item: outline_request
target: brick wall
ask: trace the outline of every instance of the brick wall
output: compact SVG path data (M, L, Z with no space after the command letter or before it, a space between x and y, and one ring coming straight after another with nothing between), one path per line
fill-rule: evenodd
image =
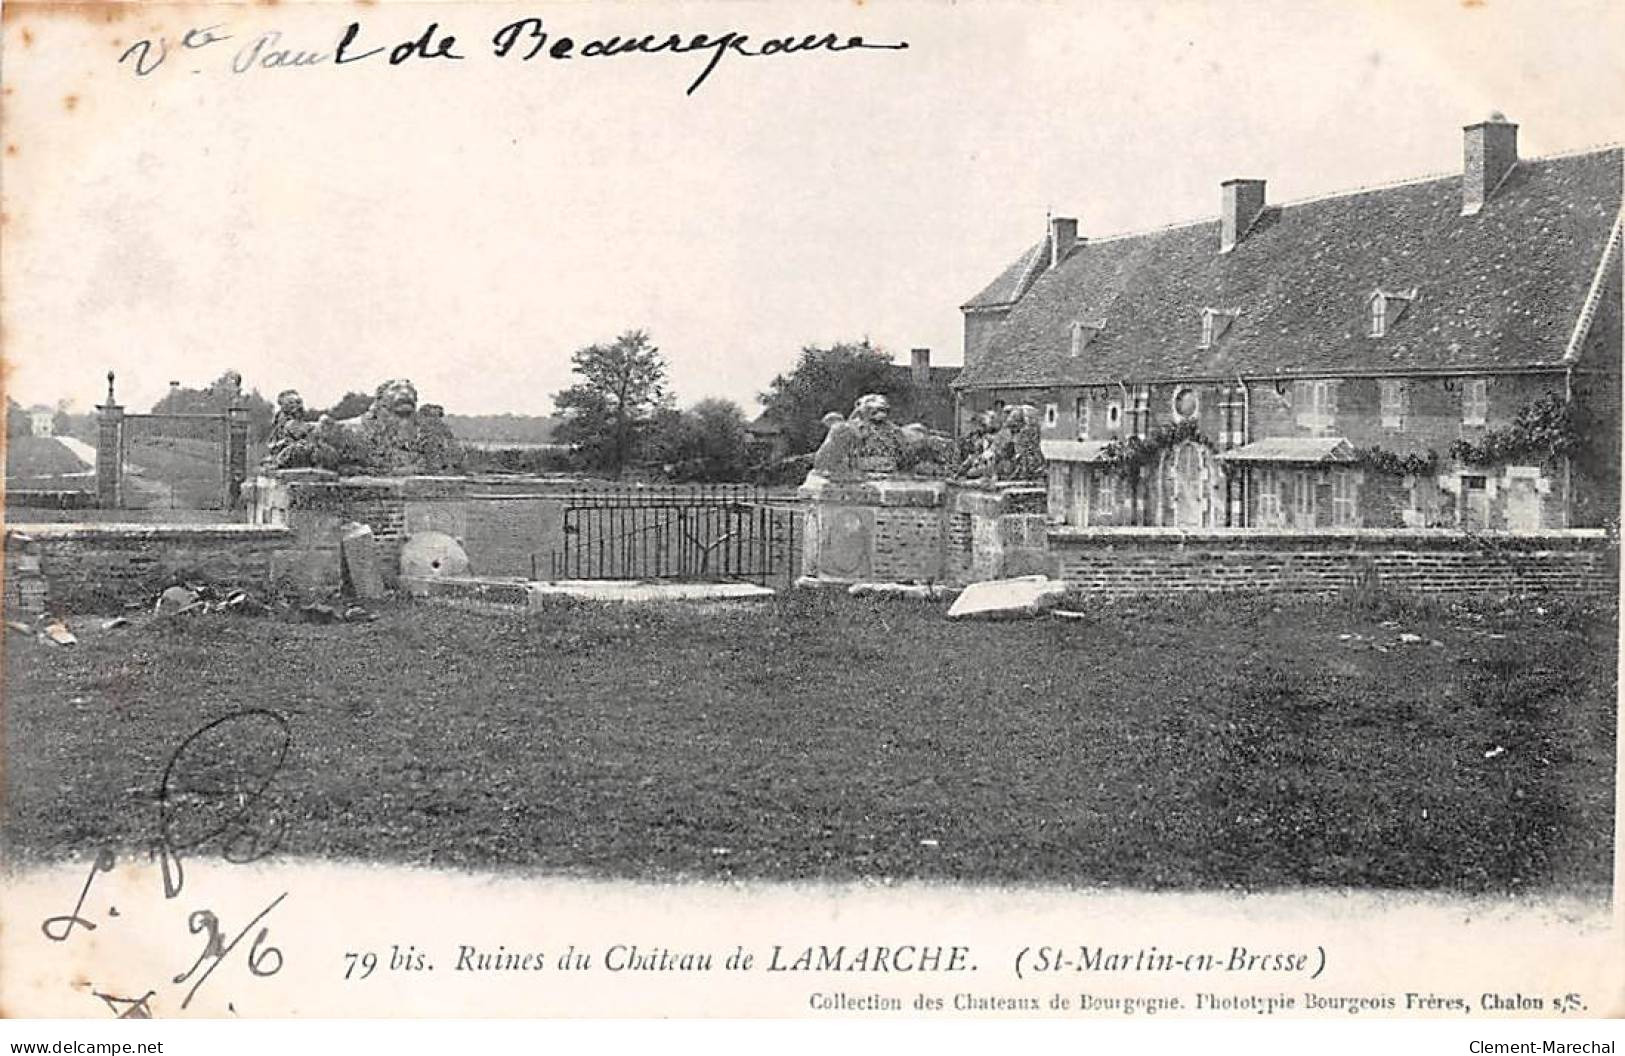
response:
M294 535L288 528L248 525L55 524L8 525L5 536L5 600L7 609L22 612L117 612L129 601L149 603L166 587L182 582L202 582L266 592L272 587L277 556L293 545Z
M875 579L886 582L937 581L943 579L944 561L944 510L940 507L884 507L875 510L871 574Z
M1613 595L1618 589L1617 541L1600 531L1556 531L1533 535L1467 535L1440 532L1364 530L1294 534L1249 530L1185 534L1171 529L1106 529L1052 530L1048 539L1062 579L1100 596L1134 596L1210 592L1336 593L1373 574L1383 586L1429 593L1552 593Z

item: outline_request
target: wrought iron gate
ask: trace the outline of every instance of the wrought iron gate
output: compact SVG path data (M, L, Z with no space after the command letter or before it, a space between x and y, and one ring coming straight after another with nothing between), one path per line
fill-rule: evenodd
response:
M553 579L627 579L746 580L766 584L778 579L787 583L795 575L798 508L785 498L776 499L764 488L739 485L639 487L585 492L567 496L563 512L563 544L552 553L548 568Z
M129 414L122 417L119 441L122 479L122 505L128 508L168 508L205 510L230 509L243 479L233 472L230 417L226 414Z

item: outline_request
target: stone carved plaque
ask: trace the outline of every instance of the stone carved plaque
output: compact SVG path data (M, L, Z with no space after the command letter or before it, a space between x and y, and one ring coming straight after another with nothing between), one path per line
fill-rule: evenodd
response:
M832 507L821 514L819 547L822 570L825 575L843 579L864 577L870 574L872 559L873 511L844 507Z

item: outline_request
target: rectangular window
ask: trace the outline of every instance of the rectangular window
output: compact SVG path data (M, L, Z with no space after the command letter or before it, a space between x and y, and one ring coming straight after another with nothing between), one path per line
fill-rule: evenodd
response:
M1344 469L1339 469L1332 472L1332 514L1333 524L1339 527L1357 527L1359 522L1357 503L1358 488L1354 472Z
M1296 473L1297 479L1293 481L1293 494L1294 524L1298 527L1312 527L1314 523L1314 493L1313 482L1306 473Z
M1058 404L1053 402L1045 403L1043 424L1046 429L1053 429L1058 424Z
M1379 382L1380 390L1381 423L1384 428L1403 429L1409 410L1409 391L1407 382L1402 379L1383 379Z
M1150 414L1149 410L1150 390L1146 387L1141 387L1134 394L1134 417L1133 428L1135 435L1144 438L1150 429Z
M1098 523L1103 519L1115 515L1117 503L1115 474L1103 469L1095 469L1096 489L1093 520Z
M1468 378L1462 382L1462 412L1464 425L1479 426L1486 424L1488 413L1487 378Z
M1461 482L1458 512L1458 525L1468 530L1483 530L1489 526L1489 494L1487 486L1487 478L1481 475L1465 475L1460 478Z
M1080 396L1075 399L1074 413L1075 417L1076 437L1079 441L1088 439L1090 427L1090 407L1088 397Z
M1260 470L1255 480L1258 525L1262 527L1281 527L1281 494L1275 473L1268 469Z
M1293 404L1297 423L1312 432L1323 433L1329 432L1335 422L1336 412L1336 381L1331 379L1296 382L1294 386Z

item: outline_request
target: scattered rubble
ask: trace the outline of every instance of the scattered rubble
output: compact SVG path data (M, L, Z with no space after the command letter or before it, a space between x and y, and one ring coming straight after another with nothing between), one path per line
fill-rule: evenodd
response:
M848 589L848 594L854 597L896 597L926 600L943 600L953 597L959 592L955 589L934 583L879 583L860 582L851 585Z
M297 611L299 618L304 622L323 624L339 622L340 614L331 606L320 603L311 603L301 606Z
M178 585L169 587L161 593L154 606L154 614L160 616L176 616L196 609L199 602L198 593Z

